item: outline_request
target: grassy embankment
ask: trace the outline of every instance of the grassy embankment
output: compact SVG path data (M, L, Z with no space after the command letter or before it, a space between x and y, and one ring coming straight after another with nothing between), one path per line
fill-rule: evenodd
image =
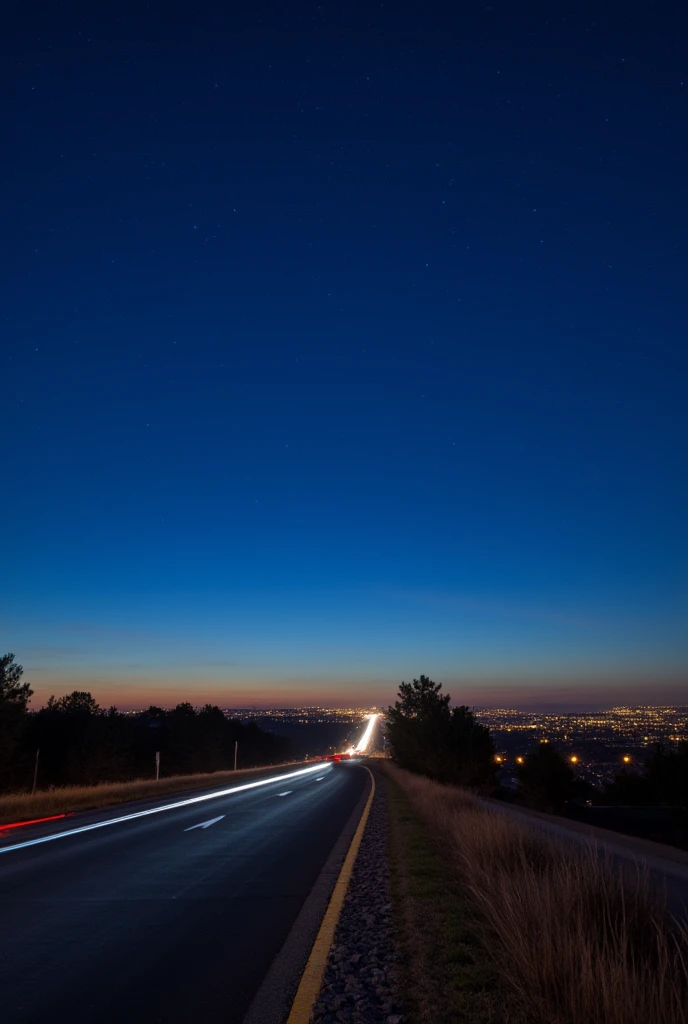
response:
M386 761L383 767L391 782L391 849L394 889L399 909L402 946L406 951L405 996L413 1024L458 1021L479 1024L513 1021L551 1024L686 1024L688 1001L688 932L670 919L645 874L625 870L605 859L592 847L568 845L480 805L470 793L407 773Z
M477 929L474 917L462 891L460 880L452 873L442 852L437 846L426 825L414 809L392 770L392 782L389 787L390 857L398 943L403 957L399 973L402 988L401 997L411 1024L526 1024L528 1018L521 1015L517 1000L503 982Z
M35 794L19 793L0 795L0 829L6 823L83 810L94 809L134 800L154 798L162 795L180 793L190 790L198 790L247 781L264 773L281 769L304 767L304 761L256 768L201 774L165 777L159 780L143 779L121 782L104 783L93 786L60 787L48 790L39 790Z

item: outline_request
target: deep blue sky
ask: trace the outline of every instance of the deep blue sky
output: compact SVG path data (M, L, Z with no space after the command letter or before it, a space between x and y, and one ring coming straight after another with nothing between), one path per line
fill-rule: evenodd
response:
M211 4L15 4L3 34L2 440L4 541L0 647L15 651L41 700L77 685L123 705L210 699L221 703L384 702L400 680L426 671L470 703L569 707L688 700L687 270L688 18L684 4L559 3Z

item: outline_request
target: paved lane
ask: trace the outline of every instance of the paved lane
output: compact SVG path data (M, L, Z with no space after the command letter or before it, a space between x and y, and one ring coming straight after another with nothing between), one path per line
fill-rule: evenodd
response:
M0 987L3 1021L37 1024L50 1020L180 1024L240 1021L367 784L367 773L354 764L341 764L307 775L15 850L0 851ZM119 807L107 813L109 819L127 811Z

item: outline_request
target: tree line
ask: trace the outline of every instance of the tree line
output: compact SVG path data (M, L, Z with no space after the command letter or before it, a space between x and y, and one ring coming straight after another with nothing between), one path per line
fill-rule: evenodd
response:
M33 690L22 680L23 670L11 653L0 657L0 793L24 789L32 786L38 751L38 786L88 785L111 781L122 781L155 775L156 752L160 754L161 775L189 774L233 768L235 743L239 750L239 767L251 767L283 761L289 757L289 742L252 724L228 719L218 707L207 704L198 711L189 703L180 703L172 711L153 706L138 715L124 715L115 706L103 710L88 691L75 691L58 698L50 697L46 705L36 712L29 712L28 706Z
M387 712L387 732L393 758L400 766L444 783L464 785L491 795L498 795L496 750L488 728L477 721L472 711L466 706L450 708L450 695L442 692L442 685L422 675L411 683L401 682L397 699ZM614 804L663 806L677 811L684 820L688 822L688 743L682 742L675 749L658 744L646 759L641 773L624 770L603 790L602 799ZM561 813L567 804L594 796L593 787L576 776L565 756L551 743L543 742L534 745L516 768L517 794L520 802L537 809Z

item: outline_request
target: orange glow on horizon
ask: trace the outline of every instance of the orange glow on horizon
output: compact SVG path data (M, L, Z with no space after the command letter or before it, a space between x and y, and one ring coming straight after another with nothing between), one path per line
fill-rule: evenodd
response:
M107 683L102 684L73 677L69 682L61 680L53 685L37 685L32 680L34 693L29 706L35 711L46 704L51 695L59 697L76 690L88 690L103 709L114 705L124 711L143 709L153 706L172 708L187 700L195 706L210 704L225 708L249 708L259 710L299 707L321 707L327 709L385 707L395 701L394 693L385 694L382 688L328 685L326 681L317 686L282 688L270 686L252 688L228 686L157 685L149 682L139 685Z
M89 691L101 707L115 706L122 710L141 709L153 705L170 708L188 700L197 707L208 703L222 707L268 709L290 707L356 708L369 709L375 706L384 710L397 699L397 688L404 674L382 677L376 674L347 676L346 672L318 675L311 671L300 674L295 670L283 676L248 670L240 676L212 674L201 666L198 671L177 669L164 674L158 671L120 672L109 664L107 669L95 662L88 665L83 661L71 667L64 663L49 668L38 659L22 656L25 678L35 691L29 707L34 711L44 706L51 694L59 697L75 690ZM571 689L560 684L538 687L515 680L510 683L472 679L459 681L450 678L443 681L445 690L454 698L454 702L489 708L511 707L525 712L540 711L542 700L554 711L554 699L568 706ZM611 684L598 686L594 691L583 685L575 695L578 703L587 705L586 711L617 705L622 698ZM661 694L661 703L673 705L682 703L677 693L668 692ZM644 703L639 694L638 703Z

